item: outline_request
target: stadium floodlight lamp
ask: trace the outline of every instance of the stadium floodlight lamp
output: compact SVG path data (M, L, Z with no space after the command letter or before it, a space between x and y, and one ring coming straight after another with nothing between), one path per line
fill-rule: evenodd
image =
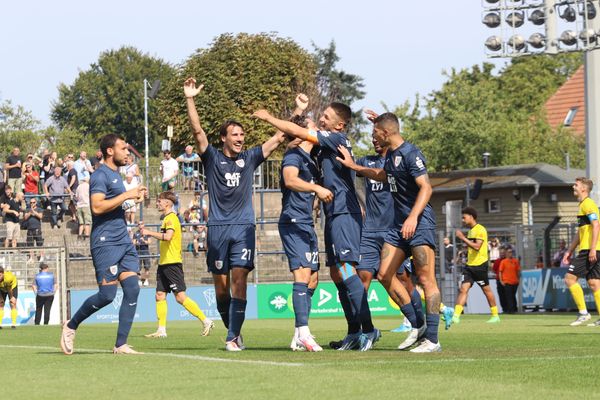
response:
M486 26L490 28L494 28L498 27L501 23L501 18L499 14L494 12L490 12L484 16L482 23L486 25Z
M517 51L522 51L525 47L525 40L522 36L517 34L510 37L507 43L510 46Z
M502 40L500 37L496 36L490 36L485 42L485 46L491 51L499 51L502 47Z
M574 22L576 19L577 14L576 10L572 7L571 6L567 6L564 10L560 17L569 22Z
M590 28L588 28L580 32L579 36L580 40L587 44L588 43L595 43L597 40L597 36L594 30Z
M539 26L544 24L546 19L545 14L543 10L537 9L532 12L529 17L529 21L533 23L534 25Z
M509 14L508 14L506 18L506 23L512 27L517 27L515 28L521 27L524 23L524 16L523 12L513 12Z
M590 20L595 18L597 13L596 11L596 7L594 5L591 1L588 1L586 6L582 4L579 14L583 17L585 15L587 10L587 19Z
M562 33L559 39L562 43L568 46L571 46L577 43L577 35L575 31L571 30L567 30Z
M539 33L535 33L533 34L532 34L527 42L533 47L537 49L540 49L544 47L546 43L546 39L544 34Z

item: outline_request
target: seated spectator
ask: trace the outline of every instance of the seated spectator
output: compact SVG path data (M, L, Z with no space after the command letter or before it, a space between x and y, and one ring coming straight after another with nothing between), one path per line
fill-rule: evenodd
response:
M13 190L11 186L6 186L6 201L2 207L2 211L7 230L7 235L4 243L4 247L9 247L9 245L15 249L17 246L17 242L20 237L20 219L22 214L21 211L22 204L24 197L23 193L13 193Z
M38 185L40 178L39 173L33 169L33 164L29 162L25 163L24 178L24 191L26 195L38 195Z
M23 219L26 223L27 231L26 242L28 247L43 247L44 241L42 234L41 224L43 216L43 210L38 205L38 201L35 197L29 200L29 207L24 214ZM29 261L34 262L34 256L33 251L30 251ZM42 248L40 255L40 261L43 260L44 253Z
M125 219L128 224L135 224L135 214L137 210L136 204L135 200L127 200L123 203L123 207L125 211ZM126 191L136 188L140 184L134 178L133 172L128 172L125 179L124 184Z
M79 184L75 195L76 201L78 226L78 239L84 240L90 237L92 218L90 206L89 187L89 178L83 178Z
M193 234L193 251L194 257L198 257L200 251L206 251L206 237L207 229L205 225L195 225L192 230Z
M200 161L200 157L197 153L193 152L193 147L189 144L185 149L185 151L180 156L176 158L176 161L182 163L182 167L184 180L184 190L193 190L194 178L194 171L197 170L199 164L198 161Z
M164 158L161 162L160 166L160 170L162 174L162 190L167 191L175 188L176 179L179 169L178 162L171 157L171 153L168 149L163 152Z
M59 165L54 168L54 174L45 181L44 188L44 194L49 199L52 213L51 218L51 225L52 229L61 227L61 221L63 220L63 216L65 212L65 206L64 195L67 194L73 195L66 180L62 175L62 169ZM60 207L60 213L58 210Z
M150 258L146 257L150 255L149 248L149 236L141 234L144 228L144 222L140 221L138 225L138 229L133 235L132 241L135 246L139 256L140 268L140 285L149 286L149 271L151 264Z

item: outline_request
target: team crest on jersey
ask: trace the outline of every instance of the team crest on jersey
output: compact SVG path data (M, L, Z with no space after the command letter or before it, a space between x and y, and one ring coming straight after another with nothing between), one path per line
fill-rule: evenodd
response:
M312 256L311 252L307 252L306 251L305 256L308 262L310 262L312 257Z
M118 265L114 265L109 267L109 270L112 275L116 275L118 271Z
M395 156L394 161L395 168L396 166L397 168L400 164L402 160L402 156Z
M244 159L243 159L236 160L235 164L241 168L242 168L245 166L245 162Z

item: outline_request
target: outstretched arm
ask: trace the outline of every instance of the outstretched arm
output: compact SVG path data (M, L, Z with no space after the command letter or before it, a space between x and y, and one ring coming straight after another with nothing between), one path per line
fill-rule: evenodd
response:
M209 143L206 134L202 128L196 107L194 97L200 93L204 85L196 86L196 79L189 77L184 83L184 94L185 94L188 117L193 133L197 145L198 151L201 155L205 152Z
M299 126L292 122L279 119L272 116L268 111L264 110L257 110L253 115L253 116L266 122L270 124L276 128L280 131L284 133L303 140L310 140L309 130L305 128ZM312 141L314 142L314 138Z
M388 179L384 170L380 168L370 168L361 166L355 163L349 151L343 146L338 146L338 152L344 157L336 157L336 160L346 167L355 171L360 175L367 178L378 181L384 182Z
M270 139L262 145L262 149L264 158L268 158L272 153L285 139L285 133L278 129L278 132ZM298 94L295 99L296 107L292 114L294 116L301 115L306 109L308 105L309 101L308 97L304 94Z

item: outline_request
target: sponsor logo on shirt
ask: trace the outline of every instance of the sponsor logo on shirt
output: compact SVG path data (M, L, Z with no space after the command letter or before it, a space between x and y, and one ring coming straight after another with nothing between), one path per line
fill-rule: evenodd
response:
M239 186L240 182L240 178L241 174L237 172L233 173L227 173L225 174L225 178L227 181L227 186L230 187L235 187Z
M115 179L111 182L113 183L117 183L118 179Z
M419 157L416 157L415 162L417 166L419 169L423 169L425 168L423 160Z

